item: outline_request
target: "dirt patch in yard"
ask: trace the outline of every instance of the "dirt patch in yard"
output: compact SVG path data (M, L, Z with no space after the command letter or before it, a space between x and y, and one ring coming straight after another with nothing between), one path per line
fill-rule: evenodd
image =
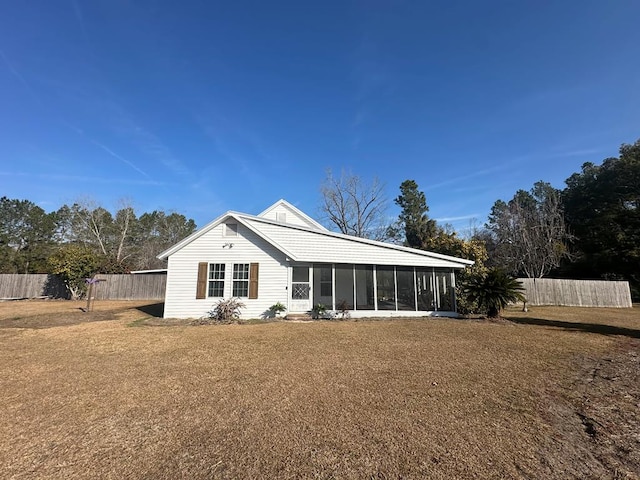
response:
M39 329L75 325L83 323L124 319L143 320L162 317L163 303L151 303L147 301L96 301L92 306L91 311L86 311L87 301L51 300L17 300L0 302L0 328L20 328Z
M640 329L640 310L536 308L526 314L508 310L505 324L447 319L428 319L294 323L277 322L251 325L149 327L146 322L164 323L151 314L154 308L130 302L96 305L96 319L57 302L25 302L15 311L0 303L0 413L0 469L7 478L146 478L160 479L259 478L571 478L603 479L639 478L638 445L638 339L630 332L593 331L577 324L603 325L632 331ZM50 328L29 327L28 317L36 317ZM88 320L70 321L76 314Z

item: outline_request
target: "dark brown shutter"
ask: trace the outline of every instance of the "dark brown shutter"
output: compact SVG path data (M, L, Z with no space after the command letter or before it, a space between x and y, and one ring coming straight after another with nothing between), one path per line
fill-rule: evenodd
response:
M258 299L258 273L259 269L258 267L259 263L250 263L249 287L249 299Z
M207 282L208 264L205 262L200 262L198 265L197 290L196 291L196 299L202 299L206 298Z

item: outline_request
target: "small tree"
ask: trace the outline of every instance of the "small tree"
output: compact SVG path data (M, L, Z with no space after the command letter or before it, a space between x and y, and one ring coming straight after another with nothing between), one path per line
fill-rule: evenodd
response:
M499 317L502 310L510 303L518 301L525 301L522 284L516 279L507 274L503 270L497 269L491 269L484 275L478 275L468 280L464 287L464 291L470 301L477 303L482 312L487 314L488 317L493 318Z
M64 282L67 289L72 299L78 299L85 295L87 287L86 278L92 278L99 269L102 262L100 256L95 253L91 248L83 245L73 244L67 244L60 247L48 260L52 273L60 276Z

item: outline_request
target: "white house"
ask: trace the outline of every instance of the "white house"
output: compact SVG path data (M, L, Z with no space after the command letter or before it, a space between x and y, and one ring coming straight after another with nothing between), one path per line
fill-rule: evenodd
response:
M271 306L279 302L287 306L287 313L307 313L317 304L324 304L329 310L348 309L352 317L455 315L455 270L474 264L468 260L332 232L286 201L280 200L257 216L229 211L159 255L160 259L168 258L164 318L191 318L204 316L222 298L239 297L246 306L242 312L243 319L269 316Z

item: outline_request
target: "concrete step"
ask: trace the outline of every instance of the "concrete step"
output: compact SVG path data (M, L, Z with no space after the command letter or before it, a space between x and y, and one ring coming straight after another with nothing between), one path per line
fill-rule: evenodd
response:
M285 316L285 320L302 321L308 321L313 320L312 316L306 313L289 313Z

